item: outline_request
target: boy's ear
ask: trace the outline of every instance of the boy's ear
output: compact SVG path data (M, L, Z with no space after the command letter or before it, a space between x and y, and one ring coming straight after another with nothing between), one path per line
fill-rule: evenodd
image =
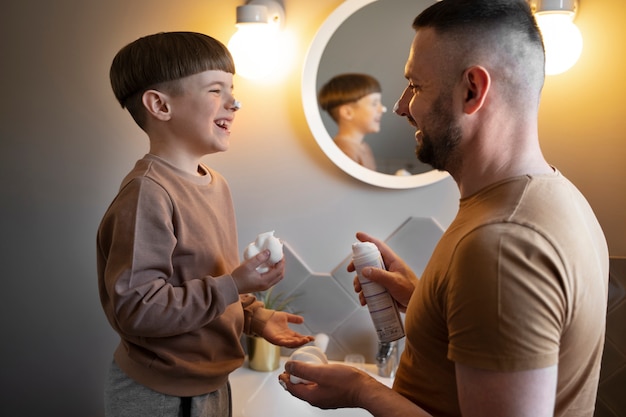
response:
M464 91L463 111L467 114L472 114L482 107L484 103L490 88L491 81L489 73L484 67L478 66L473 66L467 69L466 69L463 75Z
M353 115L353 111L352 106L348 103L340 106L339 105L338 111L339 119L342 120L349 120L351 119Z
M144 92L142 98L142 102L144 106L147 110L149 114L158 119L163 121L168 120L171 116L171 111L170 106L167 95L157 90L148 90Z

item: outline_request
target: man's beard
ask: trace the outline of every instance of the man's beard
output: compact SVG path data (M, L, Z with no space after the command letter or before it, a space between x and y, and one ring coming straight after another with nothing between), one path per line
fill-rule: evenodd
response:
M457 148L462 136L461 128L456 122L450 111L446 109L440 96L434 103L432 112L426 117L427 123L434 128L427 130L422 129L421 133L422 137L421 144L416 147L416 154L418 159L422 162L430 165L437 170L449 170L458 156ZM432 129L433 133L427 133Z

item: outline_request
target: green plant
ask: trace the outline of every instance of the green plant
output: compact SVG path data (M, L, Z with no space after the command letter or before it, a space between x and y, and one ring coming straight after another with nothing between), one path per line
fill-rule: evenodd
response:
M274 293L274 287L272 287L265 291L257 292L253 293L257 299L264 302L265 308L278 311L284 311L289 305L292 302L300 296L300 294L294 294L290 296L286 297L283 292ZM299 314L299 312L292 312L295 314Z

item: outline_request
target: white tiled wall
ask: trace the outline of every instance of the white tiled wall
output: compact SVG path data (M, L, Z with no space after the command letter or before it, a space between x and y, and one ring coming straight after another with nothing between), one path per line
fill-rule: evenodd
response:
M346 268L351 258L351 247L346 248L346 258L333 271L322 273L311 271L305 261L305 254L299 255L294 252L286 241L284 247L286 263L286 277L275 287L275 293L281 293L285 296L298 295L286 310L300 313L305 319L305 324L298 326L298 330L306 334L327 333L331 338L326 352L330 360L343 360L347 353L359 353L365 356L367 362L373 362L377 347L377 339L367 308L360 305L356 294L353 289L354 273L348 273ZM433 218L411 217L402 224L385 240L390 247L407 262L419 277L435 247L444 230ZM284 349L284 354L288 355L290 351Z

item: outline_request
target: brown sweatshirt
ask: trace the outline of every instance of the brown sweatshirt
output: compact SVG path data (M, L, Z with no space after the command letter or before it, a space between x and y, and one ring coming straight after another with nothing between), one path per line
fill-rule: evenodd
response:
M245 356L239 341L242 333L259 334L273 311L264 309L262 303L249 295L240 296L230 273L239 263L235 215L229 188L223 176L203 165L199 167L205 175L195 176L174 167L158 157L149 154L140 160L123 181L119 192L102 219L97 236L98 279L101 302L108 320L121 339L114 356L116 363L130 378L158 392L178 396L193 396L211 392L225 383L230 372L241 366Z

